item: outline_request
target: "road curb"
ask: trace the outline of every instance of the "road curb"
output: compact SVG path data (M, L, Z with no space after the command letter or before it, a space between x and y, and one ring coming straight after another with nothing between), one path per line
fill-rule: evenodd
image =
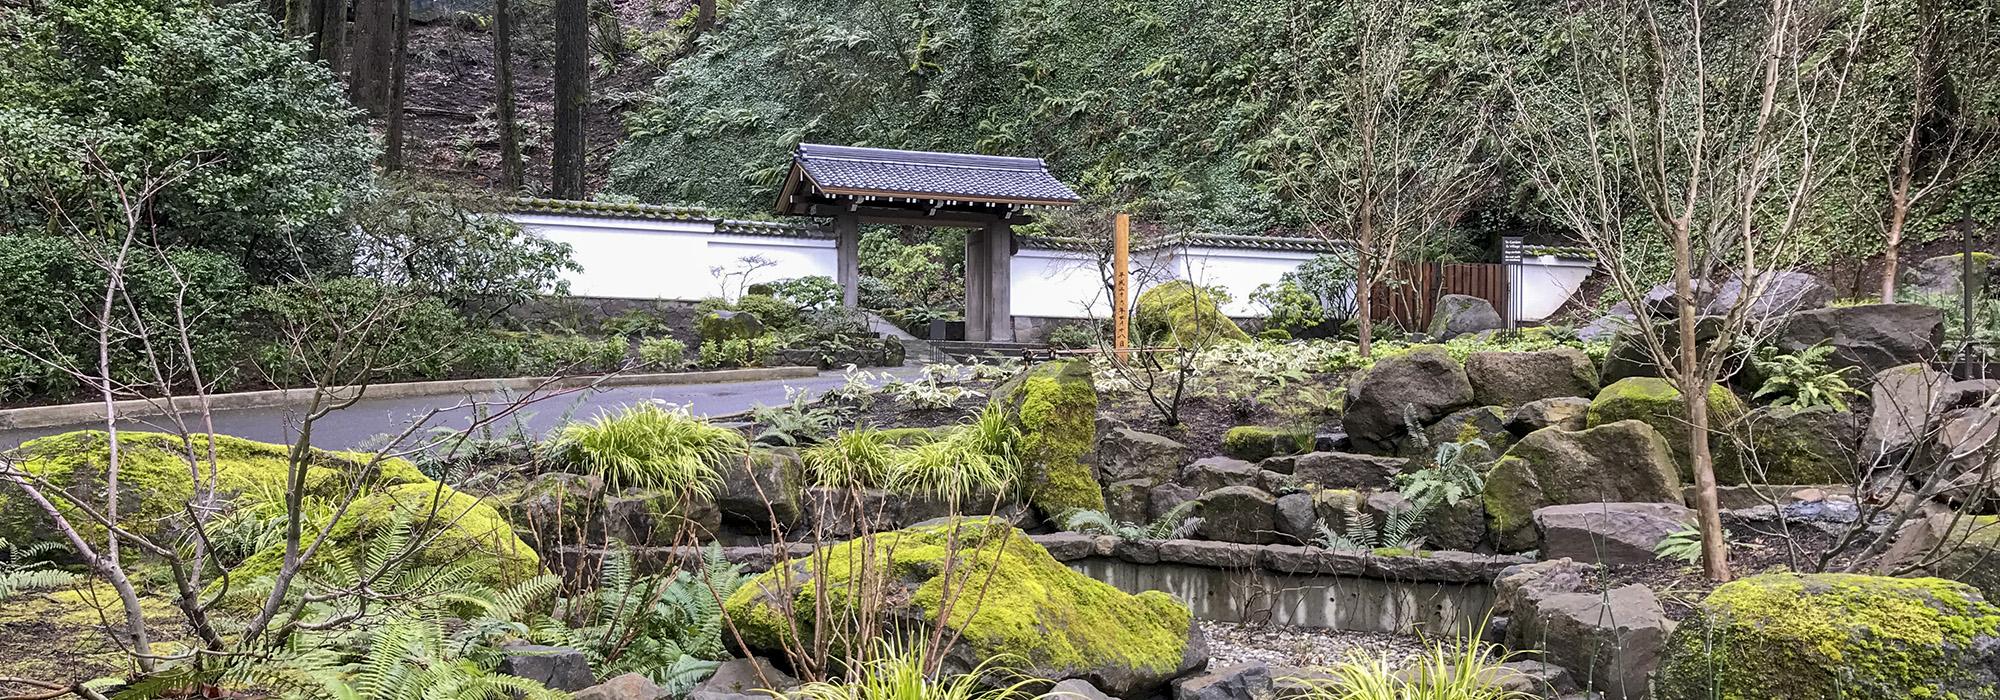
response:
M507 391L524 391L540 387L554 389L596 385L602 387L635 386L661 386L740 382L815 377L819 370L809 365L671 373L600 375L564 377L552 382L546 377L495 378L378 384L365 387L365 399L385 399L448 395L465 395ZM106 413L103 402L0 409L0 430L31 429L103 421ZM210 395L207 400L212 411L286 407L310 399L314 391L308 387ZM168 409L165 400L137 399L115 402L115 409L122 418L161 415ZM184 397L179 401L186 411L193 403Z

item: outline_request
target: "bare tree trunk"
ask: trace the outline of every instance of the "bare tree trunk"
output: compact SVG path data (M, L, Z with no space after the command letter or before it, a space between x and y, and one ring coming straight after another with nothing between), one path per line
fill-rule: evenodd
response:
M1372 357L1372 317L1373 311L1372 286L1372 266L1374 262L1367 252L1358 252L1356 269L1363 272L1355 276L1355 284L1357 328L1357 350L1362 358Z
M584 195L585 139L583 120L588 96L589 61L588 56L589 17L585 0L556 0L554 19L556 37L554 126L552 196L563 199L581 199Z
M1695 288L1692 270L1693 257L1691 235L1684 221L1674 226L1675 264L1674 277L1678 299L1678 322L1679 382L1689 419L1689 454L1696 487L1696 507L1702 539L1704 573L1714 582L1730 581L1727 540L1719 518L1719 499L1710 442L1708 405L1707 401L1710 386L1697 358Z
M398 0L357 0L356 18L348 84L350 100L376 119L385 117L390 100L393 66L396 60L396 23Z
M1910 126L1899 148L1894 179L1891 185L1890 217L1885 234L1884 265L1880 282L1880 302L1892 304L1895 300L1900 260L1900 244L1912 202L1911 189L1914 178L1915 156L1921 107L1913 105Z
M520 192L523 181L523 168L516 117L515 93L511 63L511 48L512 18L508 0L495 0L494 17L494 31L496 120L499 138L502 189L511 194Z
M713 29L716 19L716 0L698 0L697 14L695 28L697 36L708 33Z
M404 140L405 106L410 0L395 0L395 13L393 19L395 39L389 79L388 103L385 110L385 150L383 156L383 169L391 171L398 171L404 168Z

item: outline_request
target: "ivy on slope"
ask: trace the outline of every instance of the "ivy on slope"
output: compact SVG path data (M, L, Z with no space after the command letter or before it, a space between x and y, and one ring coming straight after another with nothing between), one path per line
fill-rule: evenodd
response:
M721 29L670 70L629 114L629 137L612 160L611 193L647 201L698 203L743 214L768 213L793 147L801 140L898 148L1041 156L1093 203L1136 209L1159 223L1216 232L1253 233L1298 226L1301 215L1284 200L1285 154L1299 152L1308 121L1341 108L1336 82L1353 69L1357 3L1328 0L1211 1L1207 0L941 0L740 0ZM1443 0L1407 5L1413 44L1400 89L1423 95L1433 109L1465 109L1482 100L1507 107L1501 76L1533 83L1575 69L1566 31L1587 20L1549 0ZM1821 203L1813 253L1821 261L1872 256L1881 249L1884 142L1857 144L1864 153ZM1872 97L1854 100L1856 121L1885 126L1868 140L1900 138L1893 117L1904 111L1915 0L1890 0L1877 9L1858 88ZM1532 227L1543 221L1532 187L1499 154L1501 178L1465 225L1470 230ZM1972 175L1964 189L1915 214L1913 240L1935 239L1966 202L1976 214L2000 210L1996 176ZM1756 43L1757 9L1745 5L1723 26L1717 50L1730 53ZM1952 75L1957 91L1978 114L2000 114L1994 91L1966 75ZM1969 55L1968 47L1950 46L1948 54ZM1968 34L1952 41L1993 41Z
M843 4L799 0L743 0L727 25L663 78L630 119L630 136L614 158L611 189L647 201L683 201L747 212L768 211L792 149L801 140L886 147L1042 156L1092 201L1144 207L1171 222L1227 232L1255 232L1294 221L1277 196L1268 154L1285 147L1284 115L1328 94L1330 81L1345 65L1354 25L1339 2L1217 3L1194 0L1022 0L876 0ZM1490 88L1487 45L1511 45L1537 4L1497 0L1449 0L1420 8L1411 87L1435 92L1441 102Z

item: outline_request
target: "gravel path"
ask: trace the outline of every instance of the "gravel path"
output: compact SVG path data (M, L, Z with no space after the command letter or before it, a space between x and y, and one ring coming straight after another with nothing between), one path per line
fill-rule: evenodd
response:
M1376 657L1385 658L1399 668L1424 647L1417 637L1405 635L1207 621L1199 621L1200 626L1208 635L1212 664L1219 665L1252 662L1262 662L1274 668L1282 667L1300 669L1327 667L1347 661Z

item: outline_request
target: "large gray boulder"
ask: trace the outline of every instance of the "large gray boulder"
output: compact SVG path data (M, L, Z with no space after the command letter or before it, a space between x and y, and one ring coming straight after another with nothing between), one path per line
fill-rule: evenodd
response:
M1923 363L1911 363L1884 370L1876 374L1870 388L1871 412L1861 446L1860 462L1865 465L1889 463L1914 448L1929 434L1943 408L1951 381L1948 375L1931 369Z
M1591 403L1591 399L1576 397L1561 397L1534 401L1524 404L1510 413L1505 424L1506 429L1517 437L1526 435L1544 428L1555 427L1567 430L1581 430L1587 428L1587 413Z
M1173 683L1173 700L1270 700L1274 697L1272 673L1264 663L1252 662L1216 667L1179 679Z
M1747 282L1739 276L1733 276L1723 283L1704 311L1704 315L1725 316L1740 304L1743 316L1754 324L1761 324L1801 310L1824 307L1834 300L1835 294L1831 287L1812 274L1794 271L1769 271Z
M1620 380L1635 377L1665 377L1644 329L1635 326L1621 332L1613 338L1599 372L1601 383L1607 386ZM1668 356L1666 362L1678 362L1680 332L1678 322L1670 319L1653 322L1652 332L1658 335ZM1704 316L1696 319L1696 343L1703 346L1714 341L1721 333L1725 324L1724 319L1712 316Z
M570 648L529 644L510 644L500 647L503 656L497 669L499 673L535 681L552 689L566 691L582 690L595 684L596 680L587 658L582 651Z
M754 657L733 659L722 663L711 676L695 686L687 696L687 700L763 700L773 697L768 691L784 692L800 684L798 679L780 670L763 657Z
M1673 282L1667 282L1652 287L1642 297L1637 307L1647 316L1654 319L1670 319L1677 318L1679 314L1680 297L1677 285ZM1691 286L1694 292L1691 305L1698 311L1709 307L1717 296L1718 290L1714 284L1704 280L1695 280Z
M1540 536L1540 556L1547 558L1568 558L1578 562L1617 565L1643 564L1655 560L1654 550L1661 541L1692 524L1695 518L1694 511L1677 503L1586 503L1544 507L1533 512L1533 519Z
M1465 370L1474 391L1474 403L1515 408L1537 400L1562 397L1593 397L1600 387L1598 371L1587 355L1579 349L1565 347L1535 352L1479 352L1470 354L1465 363Z
M1456 294L1448 294L1438 298L1427 332L1432 338L1443 340L1505 327L1505 321L1489 302L1482 298Z
M1349 386L1344 406L1343 427L1355 444L1369 452L1392 453L1394 444L1405 435L1406 417L1421 425L1431 423L1452 411L1473 404L1474 393L1464 368L1440 346L1419 346L1399 355L1380 360Z
M577 691L570 696L575 700L659 700L672 696L646 676L636 673L626 673L600 684Z
M1449 443L1468 443L1462 452L1461 459L1470 462L1490 462L1514 442L1515 437L1506 427L1508 412L1504 407L1488 405L1465 409L1452 413L1425 429L1428 445L1428 449L1419 449L1418 445L1409 445L1404 449L1412 458L1412 465L1419 468L1431 466L1435 461L1439 448ZM1469 443L1475 439L1486 444L1483 451Z
M1552 505L1601 502L1680 503L1682 482L1665 439L1652 427L1636 420L1624 420L1581 431L1546 429L1532 433L1508 450L1489 472L1483 492L1492 537L1501 551L1515 552L1533 549L1537 544L1533 511Z
M1941 495L1954 503L1969 507L1982 507L2000 496L2000 409L1982 408L1954 409L1941 417L1926 464L1945 471Z
M1187 446L1169 438L1124 427L1114 427L1104 433L1096 444L1096 462L1100 481L1105 483L1127 480L1147 480L1155 484L1171 480L1177 476L1187 457Z
M1832 367L1857 367L1862 376L1868 376L1896 366L1927 361L1937 356L1944 345L1943 313L1935 307L1913 304L1875 304L1869 305L1815 309L1787 316L1775 344L1787 352L1796 353L1822 343L1830 343L1834 350L1828 361Z
M1104 487L1104 495L1106 503L1106 513L1113 519L1120 522L1145 523L1151 519L1152 506L1151 491L1159 485L1143 478L1111 482Z
M806 512L804 497L806 478L803 465L793 449L753 450L747 460L732 460L724 469L723 481L715 499L725 522L759 531L768 530L774 522L781 528L793 527L801 523Z
M1262 471L1257 464L1229 457L1215 456L1197 460L1184 468L1178 483L1193 489L1199 494L1231 486L1257 484Z
M1589 688L1616 700L1638 700L1648 697L1648 678L1660 664L1666 643L1676 626L1666 615L1653 591L1642 585L1628 585L1605 592L1573 591L1523 595L1507 626L1507 646L1512 649L1540 649L1539 660L1568 669Z
M606 537L636 546L663 546L680 542L685 536L700 544L714 540L721 528L721 512L712 500L698 497L684 497L665 489L631 488L620 494L606 495L601 513L603 531Z
M1394 477L1404 472L1410 459L1339 452L1314 452L1292 458L1291 484L1312 485L1332 489L1375 489L1392 487Z
M1960 299L1963 289L1965 253L1930 257L1906 269L1900 282L1902 290L1914 293ZM2000 257L1990 252L1976 251L1972 254L1972 280L1975 298L1993 295L2000 290L1995 288L1995 280L2000 280Z
M1278 533L1276 529L1276 498L1266 491L1248 486L1230 486L1203 494L1199 500L1202 520L1198 531L1203 538L1217 541L1253 544L1270 544L1276 542Z

